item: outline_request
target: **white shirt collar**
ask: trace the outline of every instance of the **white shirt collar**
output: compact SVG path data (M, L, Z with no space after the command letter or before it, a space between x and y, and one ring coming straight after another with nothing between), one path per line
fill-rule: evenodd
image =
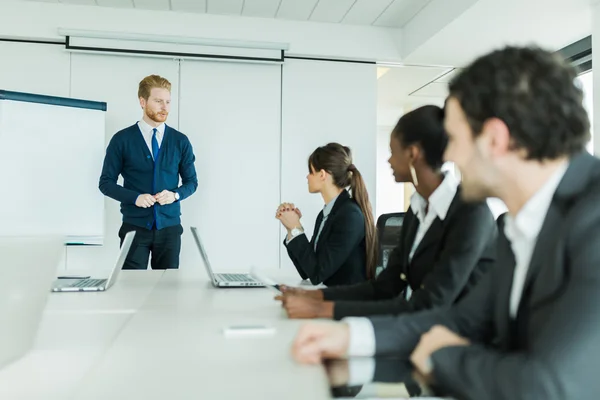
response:
M453 175L447 172L442 182L431 195L429 198L429 212L434 212L439 219L443 221L446 217L451 204L457 192L459 183ZM410 205L412 210L419 219L423 219L426 214L425 210L426 210L428 203L417 191L411 197Z
M151 134L154 127L151 126L142 119L141 119L138 124L143 133L147 134ZM161 123L160 125L156 127L157 131L157 134L162 137L164 134L166 125L165 123Z
M507 214L505 218L505 224L504 231L506 236L511 242L517 237L522 237L530 240L537 237L541 229L555 192L565 174L569 164L566 160L554 173L541 188L528 200L515 217Z
M323 211L323 216L324 218L328 217L328 216L332 210L335 203L339 195L334 198L328 203L324 206Z

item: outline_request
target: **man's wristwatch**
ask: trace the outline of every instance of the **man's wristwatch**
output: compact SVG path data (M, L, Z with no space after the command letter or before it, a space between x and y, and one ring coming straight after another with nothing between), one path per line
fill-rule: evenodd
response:
M179 201L180 197L179 193L175 191L174 193L175 201Z

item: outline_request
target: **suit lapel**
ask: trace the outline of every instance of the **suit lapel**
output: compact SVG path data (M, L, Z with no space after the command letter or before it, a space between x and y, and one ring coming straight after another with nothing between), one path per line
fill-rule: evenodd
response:
M328 233L331 228L331 222L334 216L338 211L343 204L350 199L349 194L347 190L343 190L339 195L335 202L321 231L317 245L317 249L320 248L321 244L325 237L327 237ZM317 233L320 226L324 217L323 211L319 215L319 220L315 228L315 232L313 238L316 238Z
M409 265L409 255L416 236L417 231L420 223L416 215L410 210L410 214L408 214L405 223L408 222L407 228L407 232L405 237L405 241L403 244L405 249L404 254L403 265Z
M443 234L444 221L443 221L438 217L436 217L425 234L418 246L414 254L412 259L415 259L429 247L434 244L439 243ZM451 203L445 218L446 222L455 213L458 208L458 205L460 201L460 188L459 188ZM414 240L414 235L411 241L411 247Z
M418 245L413 255L412 260L414 260L421 254L429 247L434 244L439 242L443 233L443 223L440 219L436 217L427 230L425 234ZM413 236L413 243L415 238ZM411 250L412 248L412 241L411 243Z
M568 230L565 226L568 214L576 199L587 186L590 179L594 178L593 171L597 164L597 159L586 152L572 158L569 166L554 195L547 214L537 239L528 269L519 311L524 306L532 308L550 298L560 289L565 281L565 271L563 267L562 238L562 233Z
M136 130L136 135L138 138L139 145L143 152L145 158L151 162L153 163L153 157L151 152L146 142L138 124L137 122L135 125L134 123Z
M526 297L532 284L536 279L543 267L546 272L554 268L556 261L553 256L558 242L561 230L561 225L562 217L559 209L556 204L551 204L537 239L528 268L524 285L522 299ZM542 293L538 291L535 297L539 297ZM533 303L536 299L532 297L529 303ZM525 304L521 300L520 305ZM547 284L544 288L548 289Z
M314 248L314 243L317 237L318 231L320 226L323 219L323 211L322 211L318 214L317 219L314 228L310 243Z
M160 161L164 156L163 155L166 151L168 148L170 135L168 133L169 129L170 131L170 126L169 128L165 123L165 127L162 140L159 149L158 160L156 160L157 165L160 165Z
M505 236L503 230L503 224L499 224L499 232L497 244L497 259L496 264L499 269L498 293L496 303L496 320L499 345L505 350L511 348L510 338L514 335L514 324L512 323L509 311L510 298L516 262L510 243Z

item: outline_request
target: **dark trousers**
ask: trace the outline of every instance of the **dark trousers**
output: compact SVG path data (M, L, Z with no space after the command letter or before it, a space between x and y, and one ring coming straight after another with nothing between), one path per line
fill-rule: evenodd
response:
M125 223L124 222L119 231L120 242L122 246L125 234L131 231L137 231L123 268L128 270L135 269L133 270L147 269L148 261L152 252L151 269L177 269L179 266L179 257L181 245L181 236L183 232L182 226L178 225L157 230L155 229L149 230L145 228Z

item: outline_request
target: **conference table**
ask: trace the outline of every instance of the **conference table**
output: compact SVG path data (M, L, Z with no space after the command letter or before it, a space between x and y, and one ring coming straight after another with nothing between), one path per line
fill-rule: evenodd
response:
M310 399L315 400L331 398L324 367L300 365L293 361L290 352L291 344L302 321L288 320L279 303L273 300L274 292L264 288L232 289L217 289L212 286L203 270L183 268L179 270L155 271L122 271L117 282L105 292L75 293L50 293L35 345L24 357L0 370L0 399L86 399ZM262 336L224 337L222 330L228 325L264 324L275 328L275 334ZM274 271L271 275L283 283L298 284L300 278Z

